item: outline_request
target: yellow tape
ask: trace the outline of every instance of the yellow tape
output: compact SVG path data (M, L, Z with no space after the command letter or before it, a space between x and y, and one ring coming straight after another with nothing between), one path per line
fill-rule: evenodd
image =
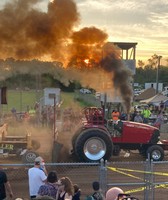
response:
M126 191L125 192L126 194L130 194L143 191L147 188L145 187L141 187L139 188ZM168 188L168 184L159 184L161 185L157 185L153 188L166 188L167 189Z
M146 187L140 187L140 188L129 190L124 192L124 193L129 194L135 193L138 192L144 191Z
M113 168L112 170L124 175L137 179L141 180L145 180L143 179L138 177L127 173L121 171L116 168Z
M114 171L114 169L117 170L125 171L132 172L142 173L149 174L159 175L168 176L168 173L158 172L150 172L148 171L134 170L122 168L118 168L108 167L107 168Z
M168 184L158 184L160 185L156 185L155 188L162 188L160 187L164 188L168 188Z
M122 168L106 167L111 170L127 176L137 179L141 180L145 180L143 179L130 174L123 172L124 171L134 172L143 173L149 174L162 175L168 176L168 173L154 172L144 171L138 170L134 170ZM124 192L127 194L139 192L143 191L147 188L145 187L140 187L140 188L129 190ZM167 184L163 184L155 185L155 188L168 188L168 182Z

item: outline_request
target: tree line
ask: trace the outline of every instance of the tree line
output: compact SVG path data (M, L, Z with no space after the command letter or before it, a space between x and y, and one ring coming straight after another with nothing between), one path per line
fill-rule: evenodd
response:
M62 89L60 90L67 91L72 91L78 89L82 87L80 81L68 77L69 71L65 70L62 66L60 62L44 62L36 60L28 61L20 61L9 58L5 60L0 60L0 87L6 86L11 89L15 89L18 88L22 89L26 88L33 89L42 89L46 87L58 87ZM168 59L165 67L159 63L158 64L159 58L157 55L153 55L150 59L149 57L147 64L140 60L138 60L136 69L136 73L133 78L134 82L138 83L143 86L147 82L156 82L156 76L158 72L158 82L163 83L164 87L168 85ZM68 80L68 85L67 83Z
M136 82L142 85L143 85L147 82L156 82L157 74L158 72L158 81L159 83L163 83L164 86L168 86L168 58L166 61L166 66L160 64L161 57L155 54L148 59L147 64L145 64L142 60L138 60L138 61L136 69L136 73L134 77L134 82Z

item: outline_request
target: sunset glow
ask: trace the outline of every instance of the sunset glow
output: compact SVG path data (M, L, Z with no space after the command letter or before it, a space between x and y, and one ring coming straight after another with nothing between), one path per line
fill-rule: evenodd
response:
M25 34L32 34L35 30L38 34L42 34L41 37L38 36L28 35L29 40L31 38L40 40L43 38L47 39L42 45L50 44L50 48L46 47L39 47L40 51L35 51L33 47L38 46L33 40L29 45L21 47L24 41L20 42L16 55L24 57L27 53L30 58L33 56L45 57L49 50L54 54L49 56L52 60L63 57L61 55L57 55L53 52L53 48L59 54L61 54L60 47L63 44L59 44L59 49L52 47L46 36L42 37L43 34L48 33L48 37L52 39L55 44L58 44L58 40L54 41L58 34L62 43L69 39L70 35L73 31L78 31L87 27L95 27L107 34L107 41L112 42L134 42L138 43L136 49L136 60L140 60L147 61L153 54L162 55L162 62L168 58L168 14L167 12L168 2L164 1L156 0L149 3L145 4L143 0L126 0L120 1L116 0L112 1L108 0L69 0L67 7L63 4L67 1L50 0L41 0L39 1L32 1L23 9L19 9L16 5L9 7L18 10L14 10L10 13L16 13L15 21L18 18L18 22L14 21L13 17L7 14L8 20L8 26L10 26L10 16L13 21L11 21L12 28L7 27L9 30L14 31L12 38L8 41L13 41L17 42L17 39L13 37L16 36L14 28L19 24L31 24L33 28L29 29ZM33 20L30 20L31 23L23 23L25 14L20 12L23 10L31 11L31 7L37 9L34 14ZM3 9L6 3L10 2L11 4L15 1L9 0L0 0L0 9ZM9 45L3 44L8 47L7 49L11 51L10 57L15 55L13 44ZM58 2L61 7L62 12L57 12L56 5ZM31 56L24 48L34 51ZM20 36L17 27L18 36L21 40L23 36ZM64 30L62 24L66 25L65 21L68 22ZM1 26L5 33L2 36L6 33L2 24ZM26 37L24 36L25 43L27 42ZM3 11L2 13L2 19L4 18ZM60 33L65 35L61 36L60 37ZM34 26L38 23L38 27ZM44 52L44 56L40 54ZM51 4L55 1L56 4ZM29 12L27 13L30 19ZM47 33L52 30L53 32ZM64 15L60 14L64 12ZM41 14L42 18L39 18ZM24 33L23 29L21 33ZM89 43L89 37L87 39ZM30 9L27 7L30 6ZM4 23L5 27L6 23Z

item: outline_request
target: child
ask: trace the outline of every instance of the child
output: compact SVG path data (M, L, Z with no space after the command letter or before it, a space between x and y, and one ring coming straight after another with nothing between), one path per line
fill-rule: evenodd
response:
M101 191L100 192L100 187L99 182L95 181L92 183L92 187L94 191L94 193L92 195L95 200L104 200L104 197Z
M80 200L81 192L81 191L78 185L76 184L73 185L74 189L74 194L72 200Z

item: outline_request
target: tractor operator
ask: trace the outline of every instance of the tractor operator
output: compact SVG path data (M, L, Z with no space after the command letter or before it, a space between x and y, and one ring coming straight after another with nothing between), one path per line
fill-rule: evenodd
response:
M113 110L112 113L112 119L114 122L118 120L119 120L120 116L120 115L119 111L115 110Z

